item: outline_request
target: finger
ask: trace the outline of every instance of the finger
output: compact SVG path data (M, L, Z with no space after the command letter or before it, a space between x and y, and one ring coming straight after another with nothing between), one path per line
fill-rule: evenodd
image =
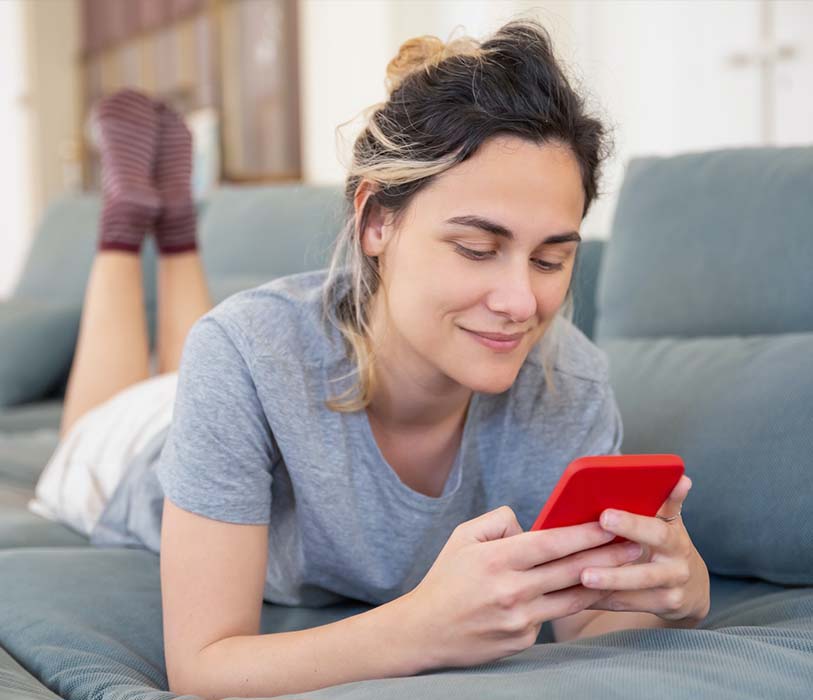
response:
M504 505L460 525L461 538L465 540L479 542L495 541L513 536L523 531L513 510L509 506Z
M625 511L607 509L601 514L600 523L605 530L633 541L659 549L667 548L676 531L675 525L679 520L668 523L656 517L645 516Z
M594 604L598 604L612 593L608 591L598 591L584 588L581 584L568 589L552 592L533 600L528 604L531 608L530 612L532 619L541 621L554 619L570 615L585 609Z
M499 551L505 558L507 565L517 570L527 570L544 563L565 557L579 551L590 549L606 543L614 539L614 535L606 531L596 521L573 526L523 532L506 538L482 543Z
M659 561L612 568L608 567L590 567L583 570L581 576L581 581L584 586L595 589L624 590L641 590L668 586L675 587L685 583L685 578L679 568L667 562Z
M667 517L678 515L692 485L691 480L684 474L678 482L659 510L656 515Z
M610 544L590 551L582 552L531 569L521 574L528 583L526 589L530 597L537 597L553 591L565 589L581 583L581 572L587 568L612 568L631 563L639 557L641 548L637 543ZM629 551L633 546L638 551Z

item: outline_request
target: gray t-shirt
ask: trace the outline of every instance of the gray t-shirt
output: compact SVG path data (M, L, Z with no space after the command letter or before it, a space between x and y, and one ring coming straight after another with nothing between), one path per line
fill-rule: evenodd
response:
M553 372L559 393L550 392L538 354L530 352L511 388L499 394L473 393L458 454L441 497L431 497L411 489L400 480L377 447L365 410L349 413L333 412L322 403L352 385L355 375L338 331L321 322L321 295L326 269L285 276L233 295L202 316L191 328L183 349L171 426L153 439L133 461L91 534L92 545L145 547L158 553L164 495L183 509L228 523L269 524L269 554L263 598L271 603L320 607L351 597L377 606L410 591L421 581L456 526L506 503L513 509L523 529L528 530L569 462L584 455L621 453L622 421L609 380L607 355L564 318ZM351 373L344 381L328 381Z

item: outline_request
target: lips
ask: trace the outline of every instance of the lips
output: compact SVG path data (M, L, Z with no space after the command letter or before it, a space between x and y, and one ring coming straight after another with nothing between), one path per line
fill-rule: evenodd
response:
M496 333L489 333L477 331L470 331L476 334L492 340L503 341L513 341L518 339L522 337L525 333L517 333L508 335L504 334Z

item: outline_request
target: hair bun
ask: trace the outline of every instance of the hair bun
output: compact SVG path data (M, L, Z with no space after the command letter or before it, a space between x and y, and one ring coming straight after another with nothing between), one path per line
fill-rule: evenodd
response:
M387 64L385 84L388 94L392 94L401 84L408 75L422 68L426 69L435 66L448 57L456 55L476 55L480 50L479 42L472 38L465 36L457 38L445 44L438 36L424 35L406 40L400 47L397 55Z

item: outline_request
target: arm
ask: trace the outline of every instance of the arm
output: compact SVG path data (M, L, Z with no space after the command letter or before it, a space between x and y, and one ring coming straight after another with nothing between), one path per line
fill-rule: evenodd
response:
M404 635L401 597L360 614L310 629L261 635L228 637L209 645L199 652L189 684L171 689L178 693L199 694L206 698L239 697L267 697L299 693L354 681L412 675L428 668L426 652Z
M160 560L165 658L169 688L173 693L199 695L207 698L240 697L267 697L301 692L350 681L418 673L431 660L425 647L403 625L410 617L402 610L404 597L348 618L306 630L259 635L268 547L268 526L237 524L215 520L184 510L165 497L164 502Z

